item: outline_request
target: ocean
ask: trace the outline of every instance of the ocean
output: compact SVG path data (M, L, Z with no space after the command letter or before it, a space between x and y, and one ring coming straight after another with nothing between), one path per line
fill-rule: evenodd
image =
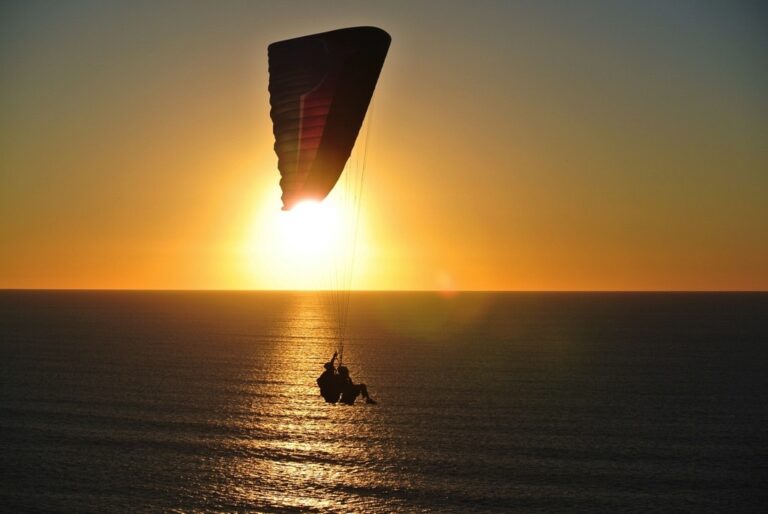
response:
M356 382L365 382L378 404L329 405L319 396L315 380L335 349L336 327L326 293L248 292L104 292L0 291L0 510L7 512L439 512L444 513L543 512L768 512L768 293L352 293L344 360Z

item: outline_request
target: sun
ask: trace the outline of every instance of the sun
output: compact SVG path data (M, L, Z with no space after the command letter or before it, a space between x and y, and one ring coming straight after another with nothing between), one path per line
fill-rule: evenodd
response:
M298 204L289 211L282 211L279 204L272 200L264 202L256 214L250 236L248 256L252 276L261 288L303 290L324 290L354 287L355 283L351 274L358 275L363 267L364 253L359 247L355 252L355 244L362 246L362 227L354 224L355 218L345 210L344 198L339 195L332 195L321 202L305 201Z
M337 210L331 202L303 201L295 206L289 211L280 211L277 220L277 231L281 240L280 248L284 256L305 259L328 260L339 243L339 239L342 221Z

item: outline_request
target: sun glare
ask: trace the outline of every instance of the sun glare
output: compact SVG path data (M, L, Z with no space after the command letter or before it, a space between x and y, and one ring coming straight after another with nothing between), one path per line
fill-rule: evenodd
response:
M290 211L281 211L277 219L277 230L282 240L281 247L297 257L304 258L327 259L339 242L341 220L337 211L331 203L322 203L314 201L305 201L298 204Z
M357 286L350 273L359 274L363 262L356 262L352 266L352 260L363 261L361 249L354 253L355 227L338 196L332 195L321 202L311 201L301 202L289 211L283 211L272 201L262 204L250 240L250 257L253 274L259 286L276 289L342 289ZM358 232L364 232L358 226Z

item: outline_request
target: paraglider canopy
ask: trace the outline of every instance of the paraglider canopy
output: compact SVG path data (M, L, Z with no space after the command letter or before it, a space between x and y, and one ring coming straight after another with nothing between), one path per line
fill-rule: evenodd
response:
M288 210L303 200L322 200L328 195L338 180L350 155L367 110L391 40L386 31L373 27L353 27L277 42L268 46L271 115L282 190L283 210Z

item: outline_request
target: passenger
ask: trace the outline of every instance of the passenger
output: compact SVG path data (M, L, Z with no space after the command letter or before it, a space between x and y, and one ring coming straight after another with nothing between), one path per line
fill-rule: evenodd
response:
M321 396L329 403L337 403L341 395L340 382L334 366L334 362L337 357L337 351L333 355L332 359L324 364L325 371L318 377L317 382L320 389Z
M354 384L349 374L348 368L344 366L339 366L338 371L337 379L339 383L339 388L341 392L341 402L348 405L352 405L360 393L365 399L367 404L376 404L377 402L371 398L368 392L366 384Z

